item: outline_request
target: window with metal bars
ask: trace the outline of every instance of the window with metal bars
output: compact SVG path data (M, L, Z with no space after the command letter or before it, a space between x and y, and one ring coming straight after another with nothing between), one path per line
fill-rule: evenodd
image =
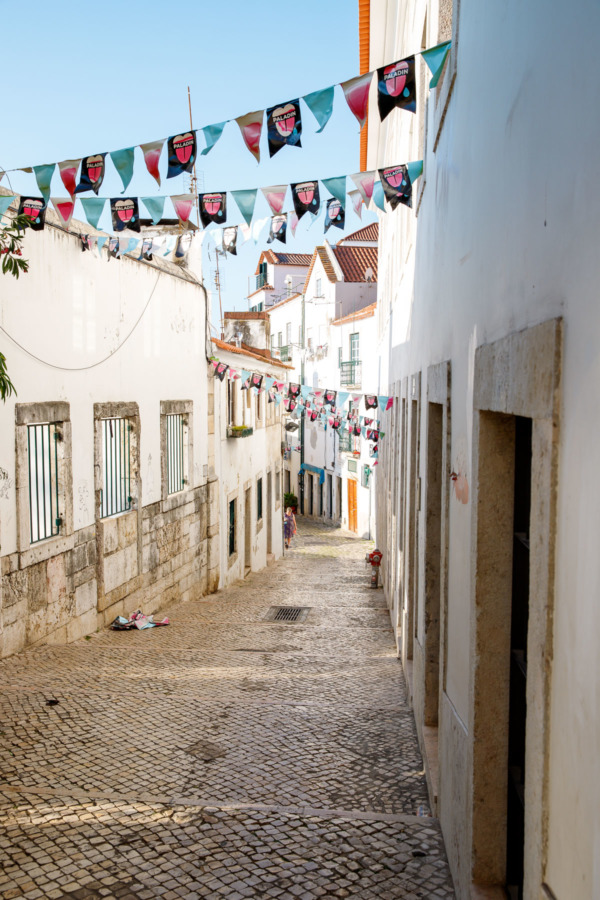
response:
M28 451L30 527L31 543L36 543L59 534L62 521L59 505L58 450L58 443L61 439L60 426L56 423L27 425Z
M131 482L131 434L132 426L128 418L115 418L106 418L101 420L102 430L101 436L102 442L102 461L101 518L109 517L128 510L132 509Z
M263 479L259 478L257 481L257 521L260 521L263 517Z
M188 481L187 474L187 428L186 417L182 414L166 415L167 457L167 494L173 494L183 490Z

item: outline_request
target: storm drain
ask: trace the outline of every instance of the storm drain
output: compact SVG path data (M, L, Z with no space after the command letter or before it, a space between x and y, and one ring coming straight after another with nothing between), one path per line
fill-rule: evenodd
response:
M266 621L282 623L299 623L305 621L310 608L306 607L271 607L267 613L265 619Z

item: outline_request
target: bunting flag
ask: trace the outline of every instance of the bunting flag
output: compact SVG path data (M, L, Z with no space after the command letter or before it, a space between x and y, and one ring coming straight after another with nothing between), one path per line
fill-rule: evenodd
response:
M269 217L265 217L254 221L252 228L252 236L255 244L256 244L264 227L269 220Z
M269 151L271 158L285 145L302 147L300 138L302 130L302 126L299 100L297 99L281 105L267 108L267 132Z
M375 171L368 171L349 176L356 186L362 197L364 204L368 207L372 196L375 177Z
M225 121L215 124L207 126L201 129L206 143L205 148L201 151L201 155L207 155L213 148L220 138L227 123L227 119Z
M381 122L396 107L412 112L416 112L415 56L411 56L390 65L381 67L377 70L378 90L378 104Z
M428 86L432 89L436 87L438 83L449 51L451 46L451 41L447 41L437 46L421 52L421 56L425 61L433 76Z
M121 255L130 254L136 251L140 243L140 240L135 238L124 238L120 240L120 249Z
M342 391L338 391L338 407L343 408L350 396L349 392Z
M301 385L293 382L288 382L288 397L296 398L300 395L301 391Z
M110 152L111 159L123 182L123 192L126 190L133 176L134 164L134 147Z
M75 201L73 197L65 198L58 198L52 197L51 201L57 213L62 224L68 229L70 223L73 215L75 205Z
M410 180L412 184L422 175L423 171L423 160L419 160L406 163L406 169L408 173Z
M412 186L406 165L400 165L378 170L384 194L392 209L395 210L400 203L410 207L412 206Z
M348 198L351 202L354 211L357 216L362 219L363 199L360 191L356 190L348 193Z
M384 212L386 212L385 200L385 196L381 182L377 181L374 185L373 194L372 200L375 205Z
M165 201L165 197L160 196L156 197L142 197L141 200L152 220L155 226L162 219L164 210Z
M333 407L335 406L337 394L336 390L326 390L324 396L324 403Z
M4 216L7 211L12 203L12 202L16 200L16 196L0 196L0 217Z
M183 194L179 195L170 196L176 213L182 225L186 225L196 202L196 195L192 194Z
M112 258L119 258L120 254L120 244L118 238L110 237L108 243L108 262Z
M327 88L309 93L302 98L315 117L320 127L318 128L316 133L321 133L328 122L332 114L334 97L334 87L332 86Z
M237 242L238 226L231 226L223 229L223 249L227 252L233 255L237 255Z
M287 214L280 214L272 217L271 222L271 227L267 243L272 243L275 239L285 244L287 235Z
M50 197L50 187L55 168L55 163L52 164L35 166L34 171L38 187L43 197L46 204L47 204Z
M365 124L367 116L369 92L373 74L372 71L340 83L347 103L359 124L361 129Z
M97 249L99 257L101 258L101 252L103 248L109 240L108 236L102 236L98 237L97 245Z
M318 181L309 181L299 183L291 184L292 197L294 205L294 210L299 220L307 212L311 212L314 216L318 213L320 206L320 200L319 185Z
M177 260L182 260L187 254L191 246L192 237L192 233L185 233L178 236L175 248L174 257Z
M332 178L322 179L322 182L330 193L338 200L342 206L345 206L346 200L346 175Z
M38 197L21 197L18 210L18 215L26 215L29 219L29 226L32 230L39 231L44 229L45 223L45 218L47 206L43 199Z
M227 364L219 362L216 367L215 372L215 376L218 377L222 383L229 368Z
M210 223L225 224L227 216L226 213L226 192L215 192L213 193L204 193L199 195L200 209L200 218L204 227L207 227Z
M252 234L252 229L250 225L245 223L239 224L239 229L241 230L243 237L243 243L247 242L251 238Z
M247 148L260 164L260 140L262 131L264 116L264 110L257 111L248 113L243 116L238 117L236 121L240 129L245 144Z
M156 141L148 142L140 145L148 172L156 181L159 187L161 186L161 178L159 170L159 162L165 140L161 139Z
M63 184L68 193L72 196L76 193L77 174L81 160L79 159L70 159L58 163L60 176Z
M297 215L295 211L291 211L293 212L288 213L288 226L291 231L293 237L295 237L296 231L298 224L299 220Z
M148 261L152 261L153 257L152 249L153 245L153 240L151 238L142 240L142 246L140 255L138 259Z
M139 206L137 198L114 198L110 201L113 230L119 232L127 229L139 232L140 228Z
M168 138L167 146L168 152L168 164L167 179L172 178L187 172L192 172L197 154L196 135L195 131L188 131Z
M257 193L257 189L244 190L232 191L231 193L247 225L251 225L256 199Z
M364 394L364 404L366 410L373 409L377 409L378 405L378 396L376 395Z
M274 215L281 214L288 185L286 184L281 185L276 185L264 188L261 188L262 192L266 199Z
M326 208L325 227L324 229L326 233L330 227L333 226L343 229L345 224L345 213L344 208L337 198L333 197L327 201Z
M250 386L260 391L262 387L263 375L254 373L251 375Z
M92 189L97 195L104 179L105 169L105 161L106 153L101 153L95 155L86 157L82 159L81 166L80 180L75 189L75 193L85 192Z

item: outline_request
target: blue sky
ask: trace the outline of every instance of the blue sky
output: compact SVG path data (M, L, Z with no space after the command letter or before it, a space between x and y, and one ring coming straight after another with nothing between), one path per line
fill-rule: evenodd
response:
M176 134L189 127L187 85L192 93L193 124L196 128L295 98L358 74L358 0L305 0L300 4L262 0L252 3L243 0L107 3L94 6L63 0L50 4L21 0L20 4L0 0L4 36L2 58L4 73L14 73L14 91L4 102L4 125L0 134L0 167L8 169L51 162L122 148ZM216 147L198 162L198 173L206 190L232 190L353 173L359 169L359 126L337 87L333 115L323 133L316 134L317 122L303 104L302 148L285 147L270 160L263 128L260 166L244 146L236 123L229 123ZM247 278L253 271L268 234L266 229L256 246L250 241L240 249L238 258L228 257L222 268L224 309L246 309ZM189 189L181 177L163 181L161 190L147 172L138 149L134 177L125 195L178 194ZM304 217L287 249L306 253L323 239L322 225L318 221L308 230L309 215ZM10 176L14 191L38 195L35 176L17 173ZM117 196L123 188L109 161L101 196ZM348 208L346 232L354 230L362 224ZM65 196L60 177L55 173L51 193ZM263 197L257 199L256 217L270 214ZM205 249L205 284L211 286L213 264L207 261ZM234 225L242 220L233 204L227 221ZM326 236L333 242L345 233L333 227ZM376 218L363 211L363 224ZM166 146L161 159L161 171L165 168ZM289 193L285 208L292 208ZM285 249L276 241L272 249Z

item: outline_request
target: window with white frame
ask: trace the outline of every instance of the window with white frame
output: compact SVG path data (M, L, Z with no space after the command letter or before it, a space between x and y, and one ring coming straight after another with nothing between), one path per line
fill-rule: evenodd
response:
M360 360L359 349L359 333L355 333L350 335L350 362L356 362Z
M286 344L289 348L292 342L292 324L287 322L286 327Z
M322 297L322 282L321 278L317 278L316 280L315 295L317 297Z
M236 381L228 379L227 382L227 425L231 427L236 424L236 413L237 391L237 386Z

